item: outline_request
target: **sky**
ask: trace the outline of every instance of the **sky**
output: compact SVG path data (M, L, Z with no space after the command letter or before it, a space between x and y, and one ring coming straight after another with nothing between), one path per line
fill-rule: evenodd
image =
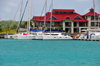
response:
M89 9L92 8L93 8L93 0L53 0L53 9L74 9L75 11L76 12L82 15L87 14L85 13L89 12ZM20 7L19 6L21 2L21 0L0 0L0 21L5 20L13 20L19 21L20 17ZM42 11L43 9L43 11L42 16L44 16L45 10L44 11L43 8L45 1L46 0L31 0L31 18L34 16L40 16ZM100 0L95 0L95 11L100 14ZM28 20L28 7L27 5L23 19L24 20ZM51 1L52 0L47 0L47 12L52 10L50 10ZM25 7L26 1L28 0L23 0L23 4L22 13ZM14 19L15 13L16 15L15 19ZM17 15L16 13L17 11Z

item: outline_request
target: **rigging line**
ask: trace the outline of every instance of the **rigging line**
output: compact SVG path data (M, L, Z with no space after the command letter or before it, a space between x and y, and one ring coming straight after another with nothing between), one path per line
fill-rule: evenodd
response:
M48 11L49 12L52 6L52 4L51 4ZM47 20L49 16L50 15L47 15L46 20L47 22ZM45 28L45 27L44 26L44 28Z
M13 20L15 20L15 18L18 12L19 8L21 4L21 2L18 7L14 17Z
M43 13L46 3L45 1L43 8L40 16L39 22L40 24L41 17ZM38 23L37 30L39 25Z
M23 0L21 0L21 4L20 13L19 22L21 20L22 12Z
M13 21L15 21L15 18L17 14L20 7L21 3L20 3L15 14L12 22L9 28L10 29L13 24ZM9 31L10 31L10 30L9 29Z
M42 10L39 21L40 23L41 17L43 13L44 7L45 9L46 1L45 3ZM53 4L51 4L48 11L49 12L52 5ZM47 22L48 14L47 16L46 20ZM39 24L38 25L39 27ZM38 27L37 28L38 30Z
M18 31L19 31L20 26L24 15L28 2L28 0L27 1L23 12L22 17L19 24Z
M51 4L48 11L49 12L51 8L52 4ZM47 16L46 20L47 22L48 14Z

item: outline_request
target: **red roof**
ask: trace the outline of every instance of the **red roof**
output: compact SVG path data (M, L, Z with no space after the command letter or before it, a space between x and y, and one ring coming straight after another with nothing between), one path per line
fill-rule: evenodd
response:
M55 19L52 19L52 21L73 20L73 21L88 21L79 14L74 12L73 14L55 14L55 13L52 13L52 16L55 17ZM44 21L44 16L41 17L41 19L40 19L40 16L34 16L31 20ZM47 20L46 21L50 21L50 17L51 17L51 12L47 12L46 18ZM77 17L78 16L80 19L75 19L75 17ZM59 9L56 10L56 9L55 10L53 9L54 11L58 11ZM64 10L61 10L61 11L64 11ZM68 19L67 17L69 17ZM65 9L66 10L66 9Z
M92 7L90 10L94 10Z
M44 16L32 16L34 17L30 20L37 20L37 21L45 19L44 18Z
M76 10L72 9L53 9L54 12L74 12Z
M89 12L85 14L85 16L90 15L94 15L94 12ZM95 15L99 15L99 14L95 12Z
M83 16L94 15L94 11L92 13L91 10L94 10L92 7L90 10L90 12L87 13ZM99 15L99 14L95 12L95 15Z

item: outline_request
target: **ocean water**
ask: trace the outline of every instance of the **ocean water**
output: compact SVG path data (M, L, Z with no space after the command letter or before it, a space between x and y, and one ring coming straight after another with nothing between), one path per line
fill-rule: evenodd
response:
M0 66L100 66L100 42L98 41L78 41L73 40L57 41L59 40L55 41L51 41L47 40L49 41L35 40L21 40L5 39L0 39Z

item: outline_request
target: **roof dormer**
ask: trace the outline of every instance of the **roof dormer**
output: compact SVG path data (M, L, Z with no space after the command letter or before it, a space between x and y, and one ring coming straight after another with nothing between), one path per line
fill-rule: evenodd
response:
M70 19L70 17L68 16L64 19Z
M48 19L52 19L50 18L54 19L58 19L57 18L53 16Z
M73 19L82 19L78 16L77 16Z
M94 9L92 8L91 7L90 12L94 12Z

